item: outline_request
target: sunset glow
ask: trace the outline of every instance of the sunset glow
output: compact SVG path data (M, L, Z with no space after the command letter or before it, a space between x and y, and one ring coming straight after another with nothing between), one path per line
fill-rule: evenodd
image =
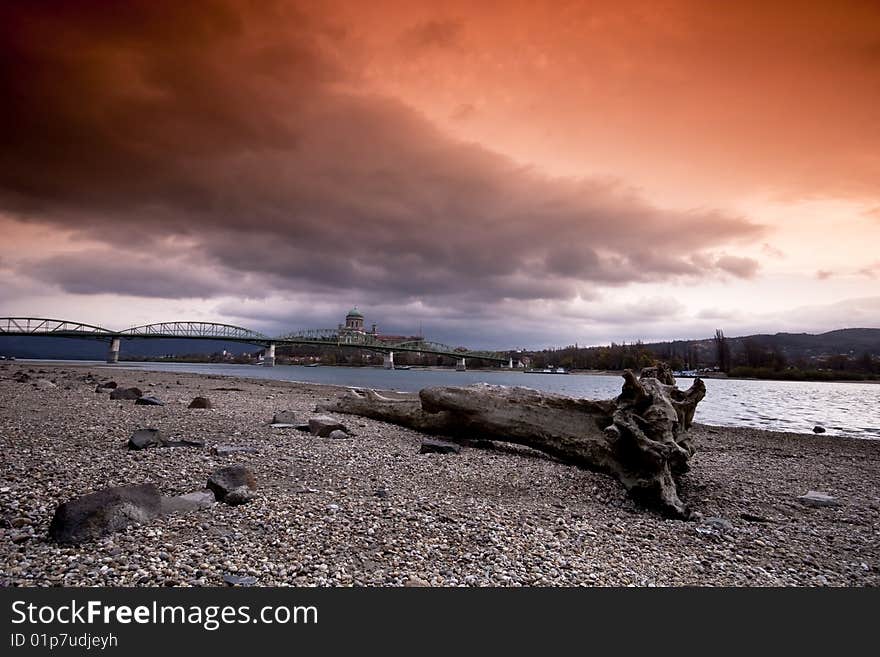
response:
M498 348L709 336L720 326L728 335L880 325L880 4L873 2L734 3L654 2L167 2L20 2L0 7L0 122L0 314L71 318L116 328L171 319L198 319L246 326L271 334L299 328L334 326L355 303L390 332L423 331L454 344Z

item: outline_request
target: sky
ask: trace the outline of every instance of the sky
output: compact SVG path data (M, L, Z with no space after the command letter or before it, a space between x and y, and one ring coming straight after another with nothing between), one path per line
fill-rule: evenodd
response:
M272 334L336 326L354 304L385 333L417 333L449 344L498 349L709 337L719 327L728 335L880 326L880 4L875 1L706 3L699 1L311 2L238 0L101 2L45 1L0 3L0 316L74 319L115 329L158 321L191 320L230 323Z

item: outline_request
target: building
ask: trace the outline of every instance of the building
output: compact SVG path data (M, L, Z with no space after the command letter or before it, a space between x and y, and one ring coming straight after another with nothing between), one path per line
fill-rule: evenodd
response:
M338 324L338 330L340 341L350 343L368 341L376 341L390 343L396 343L422 340L421 336L387 335L380 335L376 323L372 324L370 330L366 330L364 323L365 319L363 314L359 310L357 305L348 312L345 318L345 324Z

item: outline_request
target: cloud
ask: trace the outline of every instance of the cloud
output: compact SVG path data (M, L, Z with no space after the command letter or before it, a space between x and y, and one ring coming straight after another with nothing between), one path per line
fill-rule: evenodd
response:
M234 289L237 293L244 294L248 292L248 284L240 279L235 281L225 280L218 276L217 272L201 269L182 259L163 255L155 257L101 250L61 254L19 266L19 272L39 281L57 286L65 292L73 294L115 294L128 296L172 299L205 298L222 295Z
M711 255L730 242L758 239L764 230L746 217L712 210L677 211L660 208L618 180L551 177L482 146L454 140L404 103L359 87L360 71L352 57L359 45L328 18L284 2L253 5L215 0L201 4L131 2L108 13L102 3L7 3L0 7L0 124L5 125L0 160L0 210L23 221L47 223L104 246L86 252L46 256L21 265L21 272L74 294L111 293L153 298L208 298L303 291L326 298L370 301L376 307L408 307L412 302L443 309L444 318L489 317L508 305L595 298L602 287L727 275L753 278L759 263L747 258ZM424 47L451 47L464 29L456 23L429 22L415 26L407 39Z
M834 271L824 270L817 270L816 275L817 280L826 280L830 278L834 275Z
M752 278L756 275L760 265L758 261L752 258L725 255L718 258L715 264L721 270L738 278L748 279Z
M762 246L761 251L764 255L769 256L773 258L782 259L786 257L786 254L780 249L768 243L764 243Z

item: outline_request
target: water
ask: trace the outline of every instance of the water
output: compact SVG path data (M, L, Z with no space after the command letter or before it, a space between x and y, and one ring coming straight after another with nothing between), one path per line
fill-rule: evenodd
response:
M778 431L810 433L815 425L827 428L827 435L844 435L869 439L880 439L880 384L865 383L769 381L706 379L707 395L696 411L696 422L719 426L743 426ZM125 362L112 367L174 372L222 375L403 391L416 391L424 387L440 385L466 385L482 382L506 385L518 385L582 398L610 398L619 394L622 382L621 377L597 375L551 375L504 371L388 370L373 368L278 366L270 368L254 365ZM679 386L686 387L692 382L688 379L679 379Z

